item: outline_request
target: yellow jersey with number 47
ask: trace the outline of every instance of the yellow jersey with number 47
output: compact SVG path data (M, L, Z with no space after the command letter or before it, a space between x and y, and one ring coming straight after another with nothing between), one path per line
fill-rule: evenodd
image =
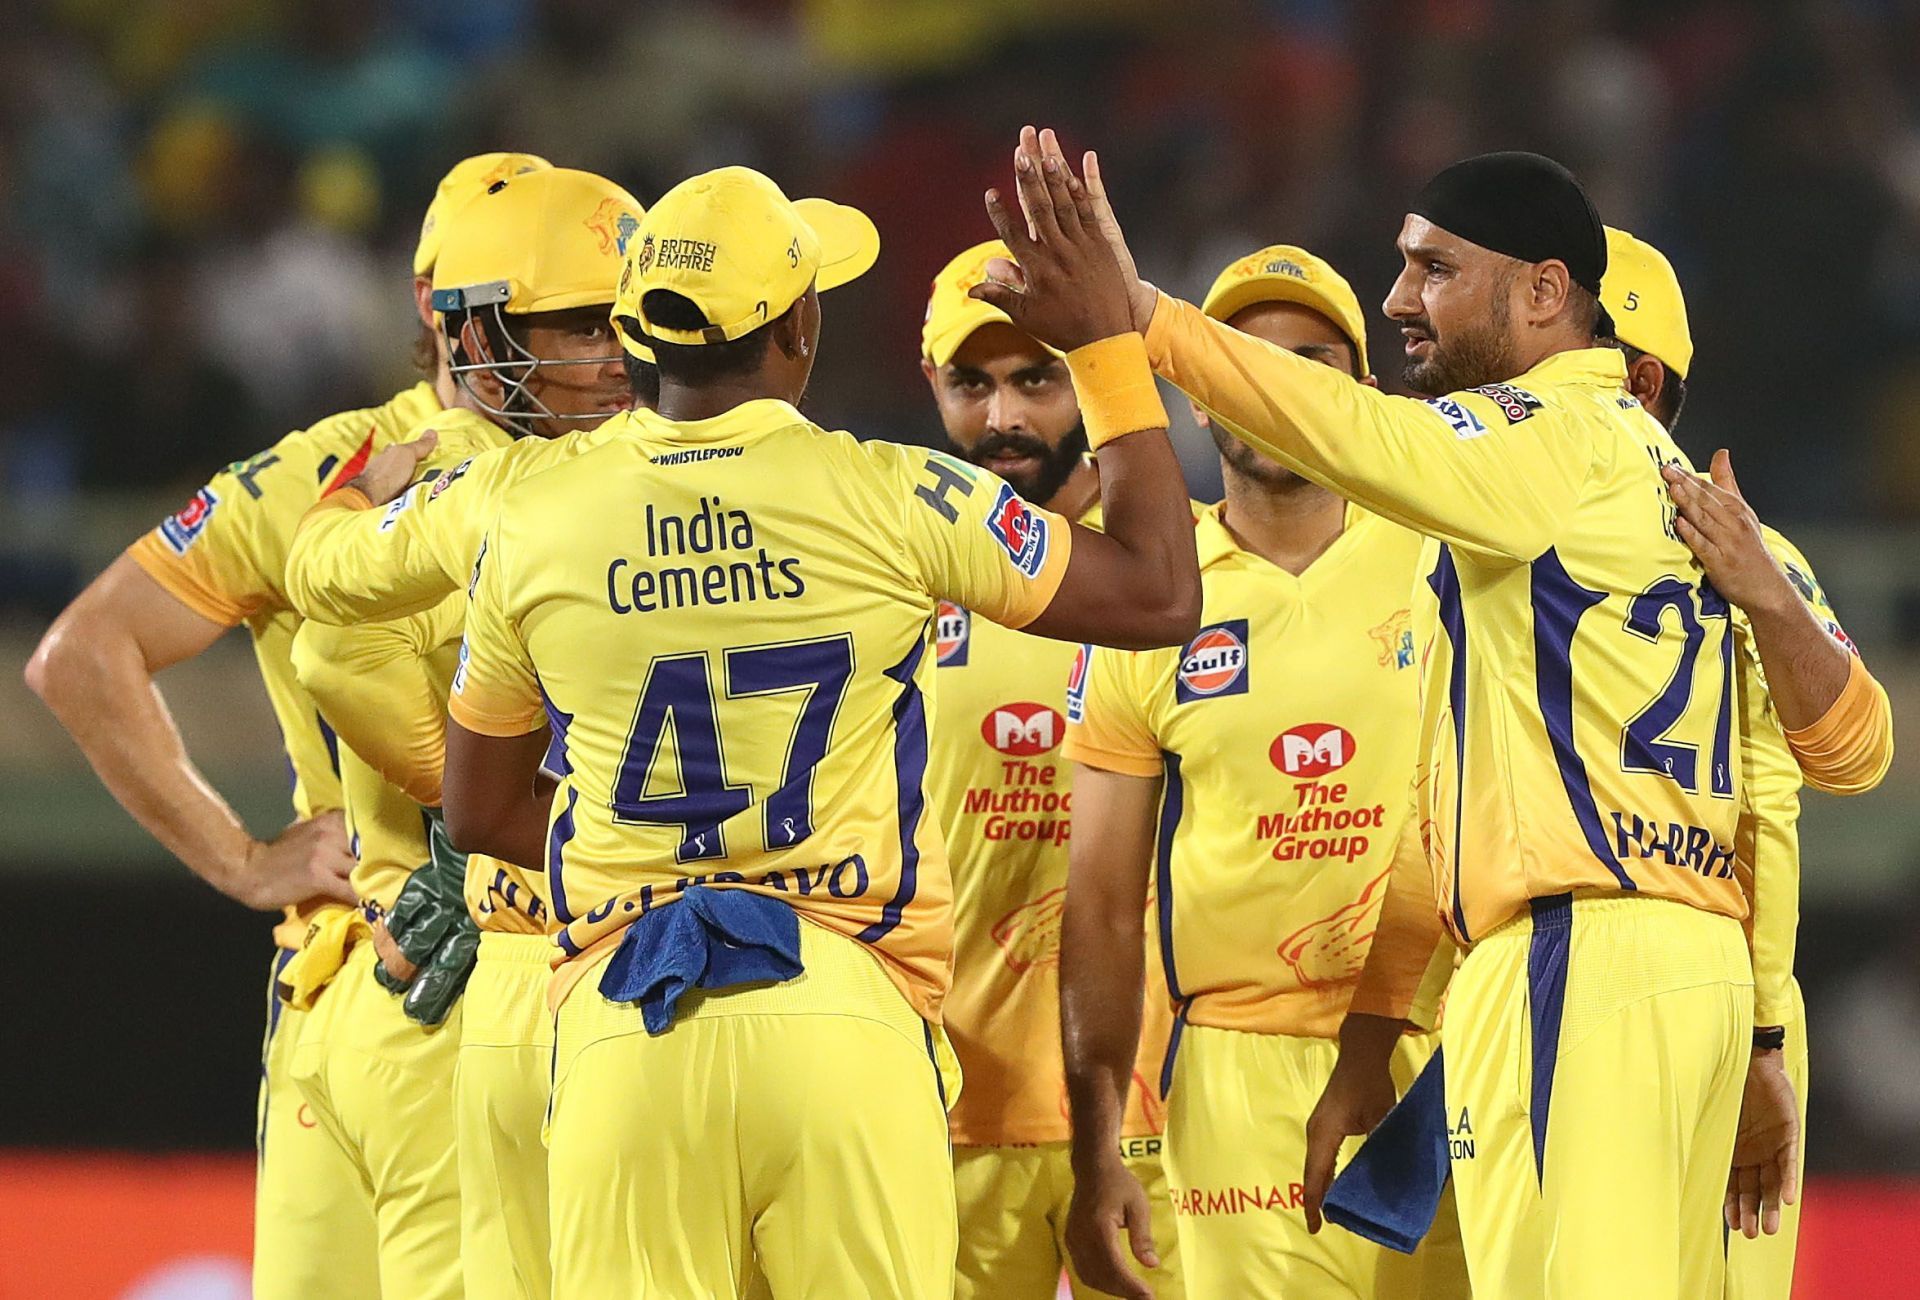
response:
M1003 480L948 455L822 431L782 401L753 400L709 420L676 423L644 410L613 418L620 427L598 448L510 488L477 559L451 716L468 731L521 736L553 722L564 734L568 763L552 803L546 870L559 947L575 954L695 885L753 890L785 901L806 919L869 946L921 1016L938 1024L952 957L952 892L943 841L927 807L927 709L936 603L944 598L1012 627L1041 614L1063 578L1072 542L1067 521L1021 500Z
M1406 820L1418 725L1418 672L1409 605L1422 538L1350 506L1342 535L1300 575L1291 574L1240 546L1214 506L1200 522L1196 538L1203 585L1202 630L1183 648L1136 652L1093 650L1080 692L1070 699L1066 758L1095 768L1163 780L1155 870L1164 969L1184 1022L1247 1032L1331 1038L1338 1028L1367 955L1397 841Z
M1741 919L1747 908L1733 865L1741 776L1734 722L1736 664L1729 609L1677 536L1661 466L1689 464L1663 428L1626 393L1623 355L1608 347L1556 353L1512 380L1425 401L1387 395L1205 318L1195 307L1162 297L1146 338L1154 367L1253 446L1364 507L1432 538L1420 571L1427 594L1414 618L1426 626L1418 807L1440 915L1458 942L1471 943L1539 897L1580 890L1662 897Z

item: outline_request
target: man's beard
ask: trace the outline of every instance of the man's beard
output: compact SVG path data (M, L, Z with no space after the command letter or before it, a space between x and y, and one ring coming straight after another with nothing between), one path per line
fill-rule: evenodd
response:
M1229 466L1239 475L1268 490L1286 489L1305 482L1300 475L1262 455L1249 445L1229 433L1216 420L1209 423L1209 431L1216 449Z
M1032 457L1036 467L1006 475L1007 480L1024 499L1043 506L1058 492L1081 462L1089 449L1083 421L1078 423L1051 449L1042 439L1023 433L996 433L987 435L969 450L949 439L950 448L955 455L983 467L996 456L1004 454Z
M1416 392L1436 396L1512 379L1518 371L1509 334L1510 316L1505 295L1497 295L1489 317L1484 324L1453 329L1444 341L1433 329L1430 320L1424 317L1406 323L1424 331L1432 341L1432 350L1425 361L1408 360L1403 371L1404 382Z

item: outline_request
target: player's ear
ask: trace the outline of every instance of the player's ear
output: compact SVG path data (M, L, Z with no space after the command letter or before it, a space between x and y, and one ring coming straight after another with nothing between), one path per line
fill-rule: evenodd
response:
M1666 375L1664 365L1650 354L1642 353L1627 366L1627 387L1629 392L1649 412L1657 411L1664 387Z
M413 287L417 314L423 326L430 330L435 330L434 312L431 304L432 280L430 276L418 276L414 276Z
M790 361L798 360L809 357L812 351L812 343L806 336L805 312L801 310L805 297L772 323L769 329L769 337L772 344Z
M1374 374L1369 374L1356 381L1365 386L1377 389L1379 388L1379 383L1377 378Z
M1566 264L1557 260L1550 260L1532 267L1528 284L1527 305L1536 321L1549 321L1568 305L1573 285Z
M929 387L937 393L938 389L937 379L938 375L938 368L934 366L930 359L923 356L920 362L920 367Z
M1202 429L1210 429L1210 421L1206 412L1196 403L1190 400L1189 405L1196 425Z

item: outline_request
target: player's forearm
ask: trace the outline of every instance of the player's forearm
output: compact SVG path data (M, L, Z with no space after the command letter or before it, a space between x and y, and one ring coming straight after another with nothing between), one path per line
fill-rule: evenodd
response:
M246 864L256 842L240 818L195 766L137 645L95 629L69 629L56 625L28 664L27 681L73 738L113 797L143 828L201 878L238 902L253 904L244 887Z
M1854 656L1835 639L1782 576L1777 599L1755 603L1746 610L1776 712L1783 727L1790 730L1811 726L1835 704L1846 686Z
M1179 464L1166 433L1167 419L1138 334L1128 333L1073 350L1067 358L1100 471L1104 530L1075 529L1069 572L1041 617L1028 627L1039 634L1137 650L1182 644L1197 631L1201 601L1191 510Z
M1086 906L1070 894L1063 925L1060 979L1062 1037L1075 1164L1107 1158L1118 1149L1141 1027L1144 979L1144 951L1139 909L1133 910L1130 926L1109 907Z
M550 734L544 729L521 736L497 737L471 732L451 718L447 724L443 811L448 837L460 852L494 857L537 872L545 865L547 817L550 805L540 767Z
M1127 553L1126 585L1109 593L1114 605L1132 611L1123 648L1140 649L1182 644L1197 631L1201 606L1192 514L1179 464L1164 430L1133 434L1104 446L1097 454L1101 475L1105 535Z

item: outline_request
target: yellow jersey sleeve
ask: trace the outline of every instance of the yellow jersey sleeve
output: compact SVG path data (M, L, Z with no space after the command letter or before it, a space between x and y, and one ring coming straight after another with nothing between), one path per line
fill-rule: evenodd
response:
M1584 426L1530 392L1508 383L1423 401L1384 394L1331 369L1214 321L1190 304L1162 295L1145 338L1156 373L1178 386L1234 434L1258 450L1367 509L1428 536L1492 557L1531 562L1552 547L1572 515L1595 454Z
M1067 728L1062 753L1067 760L1129 776L1158 777L1163 774L1163 753L1144 710L1151 693L1133 678L1136 659L1161 652L1134 652L1084 645L1067 696Z
M223 470L197 491L182 508L129 547L128 554L155 581L193 611L222 625L233 626L280 602L272 576L280 572L284 559L286 502L283 494L267 494L268 477L286 477L291 472L274 449Z
M880 454L894 455L904 484L902 543L931 596L953 602L1008 628L1022 628L1047 609L1064 575L1072 547L1072 526L1064 517L1024 501L1004 479L941 452L872 444Z
M1409 786L1409 808L1396 843L1384 898L1369 949L1349 1007L1349 1012L1412 1020L1431 1028L1437 1017L1437 1007L1447 981L1436 977L1437 962L1451 963L1454 949L1441 924L1434 880L1413 788Z
M522 736L546 726L537 675L506 597L510 587L505 571L512 547L504 516L482 541L475 557L467 595L464 639L448 705L451 717L469 731L496 737Z
M1802 775L1775 715L1752 642L1750 628L1736 615L1740 669L1736 682L1740 714L1740 739L1743 774L1740 809L1735 835L1735 869L1751 902L1747 925L1755 982L1755 1023L1763 1025L1782 1025L1794 1016L1791 983L1796 949L1801 870L1797 825Z
M285 563L288 599L308 619L337 625L414 614L457 592L467 575L480 537L498 508L503 489L518 476L520 457L511 454L503 432L471 411L443 411L408 437L417 437L431 428L441 439L428 464L436 470L385 506L374 507L358 492L341 491L322 499L302 518Z
M295 641L294 662L301 681L341 739L383 777L424 807L439 806L445 755L445 678L432 672L427 656L458 639L464 605L457 595L422 613L406 618L340 628L306 622Z

